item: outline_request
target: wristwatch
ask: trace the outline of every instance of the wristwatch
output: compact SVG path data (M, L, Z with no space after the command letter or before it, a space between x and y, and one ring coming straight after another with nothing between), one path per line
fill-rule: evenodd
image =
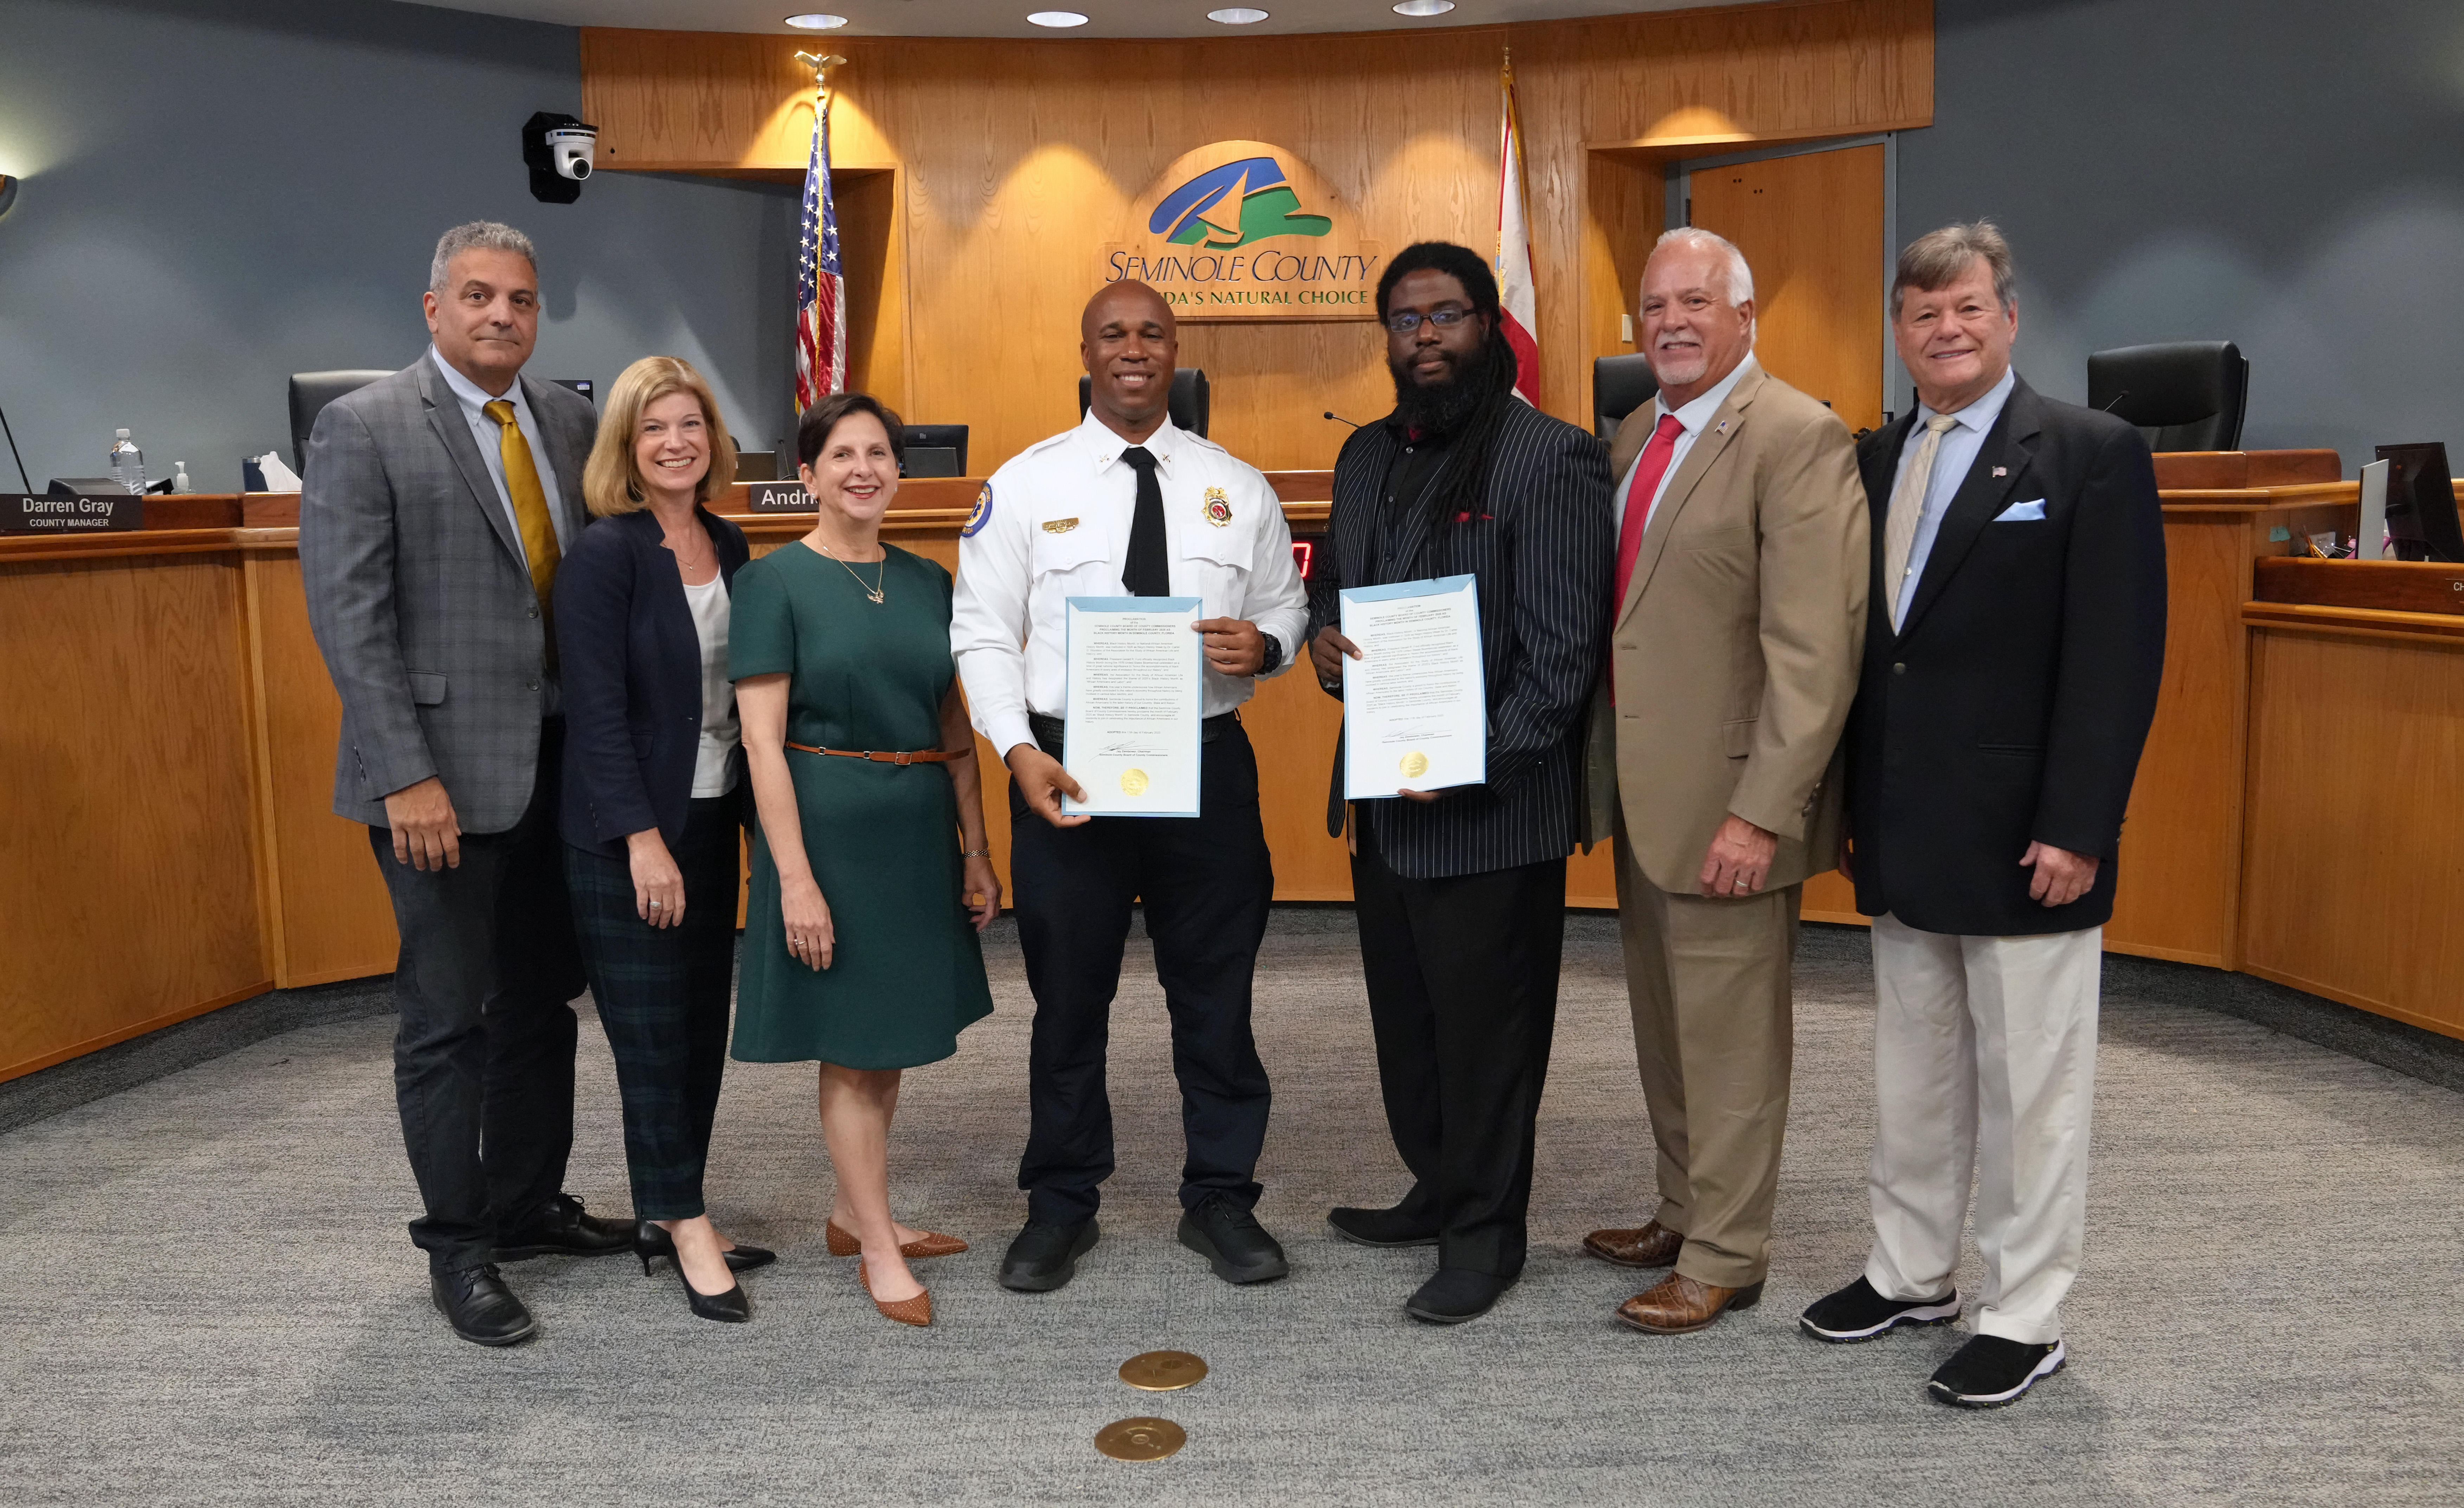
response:
M1274 634L1262 632L1263 651L1262 664L1256 675L1266 676L1275 673L1284 663L1284 650L1280 639Z

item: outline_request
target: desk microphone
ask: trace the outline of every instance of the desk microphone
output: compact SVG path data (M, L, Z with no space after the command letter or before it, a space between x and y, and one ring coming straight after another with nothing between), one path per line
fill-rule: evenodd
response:
M1352 428L1356 430L1361 427L1356 422L1346 419L1331 410L1326 410L1323 415L1325 419L1343 423Z
M2124 389L2116 394L2100 411L2111 412L2118 405L2130 395L2130 389Z

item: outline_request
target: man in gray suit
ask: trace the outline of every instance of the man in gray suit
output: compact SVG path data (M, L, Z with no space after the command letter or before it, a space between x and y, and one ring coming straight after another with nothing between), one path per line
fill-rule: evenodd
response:
M330 404L317 420L306 455L298 541L311 624L343 705L335 811L366 825L398 920L396 1084L405 1139L426 1210L409 1231L430 1260L434 1303L464 1340L502 1346L531 1338L537 1325L493 1263L545 1253L599 1254L629 1249L630 1227L591 1217L561 1186L571 1142L576 1020L569 1004L585 984L569 914L556 825L561 721L550 628L555 566L585 523L580 483L597 424L589 403L563 388L519 376L536 341L539 298L530 240L506 225L479 222L454 228L438 242L424 300L432 349L410 366Z

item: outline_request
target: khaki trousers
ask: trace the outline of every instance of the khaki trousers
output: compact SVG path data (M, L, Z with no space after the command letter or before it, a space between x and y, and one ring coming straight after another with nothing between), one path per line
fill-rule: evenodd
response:
M1987 1277L1970 1323L1976 1332L2034 1345L2060 1340L2058 1305L2079 1271L2081 1256L2101 958L2101 927L2033 937L1957 936L1916 931L1887 914L1873 920L1877 988L1877 1137L1869 1177L1876 1242L1864 1275L1880 1295L1900 1299L1940 1297L1950 1290L1974 1171L1974 1229Z
M1706 1284L1738 1289L1762 1280L1768 1271L1772 1209L1790 1094L1793 1045L1792 971L1801 893L1797 884L1733 900L1662 891L1640 873L1621 830L1617 835L1617 883L1622 939L1639 1073L1656 1142L1661 1225L1686 1236L1675 1270Z

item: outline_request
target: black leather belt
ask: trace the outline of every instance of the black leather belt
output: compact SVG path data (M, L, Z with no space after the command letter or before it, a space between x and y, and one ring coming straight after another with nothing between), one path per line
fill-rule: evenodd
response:
M1066 724L1063 719L1029 711L1030 729L1040 747L1056 758L1061 757L1065 740ZM1201 741L1210 743L1240 726L1239 714L1237 710L1204 719L1201 724Z

